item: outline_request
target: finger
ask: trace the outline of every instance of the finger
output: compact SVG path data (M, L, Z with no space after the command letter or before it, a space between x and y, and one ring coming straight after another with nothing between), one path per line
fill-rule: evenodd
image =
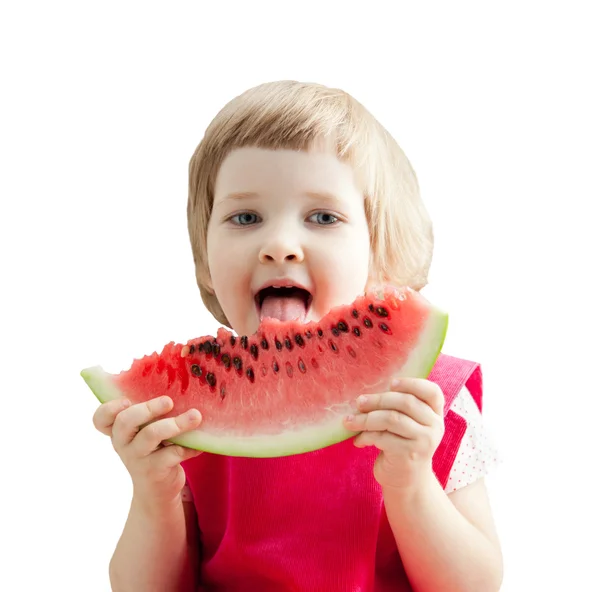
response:
M195 409L191 409L186 412L175 417L160 419L142 428L132 441L131 446L132 453L139 457L148 455L159 447L163 441L171 439L187 431L197 428L202 419L200 412Z
M369 446L374 446L380 450L390 451L404 447L406 443L405 439L389 432L363 432L354 439L354 445L358 448L363 448Z
M113 441L113 445L118 449L130 443L143 426L167 413L172 409L173 403L170 397L163 396L149 400L145 402L133 405L118 414L114 422L112 431Z
M152 453L151 457L151 461L156 470L167 469L172 468L178 465L182 462L200 455L202 451L189 448L178 445L173 445L168 447L162 448Z
M426 403L410 393L389 392L372 395L361 395L357 400L357 407L360 412L367 413L377 410L394 410L410 417L419 424L426 426L432 425L436 418L436 412Z
M372 411L368 413L361 413L349 416L345 420L346 426L353 431L387 431L407 439L415 439L427 428L413 420L412 418L395 410L386 409Z
M410 393L425 403L433 409L436 414L443 416L444 407L445 401L443 393L440 387L436 384L426 379L403 377L393 381L390 390L395 391Z
M93 416L93 423L95 428L102 433L109 436L112 436L112 427L116 418L119 413L131 405L131 401L122 397L107 402L99 406L96 410Z

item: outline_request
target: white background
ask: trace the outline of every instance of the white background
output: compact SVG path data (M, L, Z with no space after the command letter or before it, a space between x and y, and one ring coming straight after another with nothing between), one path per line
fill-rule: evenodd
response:
M0 118L2 441L0 590L108 591L107 564L126 518L131 490L129 478L107 439L94 430L91 419L97 403L78 372L97 363L114 372L171 340L182 340L214 331L217 325L203 309L195 283L185 219L188 161L210 120L230 98L259 83L280 78L313 81L344 88L365 104L396 137L417 170L425 202L435 222L436 248L427 296L450 312L451 322L445 352L482 361L485 379L485 416L505 460L488 484L503 545L506 591L600 590L597 562L598 504L594 486L598 468L597 418L599 409L598 234L600 131L598 78L600 45L593 2L435 3L322 2L226 3L40 2L5 2L0 10L1 100Z

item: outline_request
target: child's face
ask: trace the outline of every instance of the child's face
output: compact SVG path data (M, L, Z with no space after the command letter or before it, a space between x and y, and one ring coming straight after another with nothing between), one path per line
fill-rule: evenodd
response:
M228 320L237 334L252 334L257 330L261 317L271 317L286 320L297 318L304 322L321 319L333 306L350 303L365 290L369 277L370 243L362 193L356 185L352 168L328 152L279 150L274 151L255 148L243 148L232 151L221 165L216 181L214 205L208 229L208 260L212 288ZM304 289L265 289L274 286L295 286Z

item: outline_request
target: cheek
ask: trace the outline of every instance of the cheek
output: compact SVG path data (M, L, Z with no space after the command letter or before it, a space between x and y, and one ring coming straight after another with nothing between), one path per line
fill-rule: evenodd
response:
M345 272L351 275L355 275L362 276L368 274L371 257L370 239L366 222L363 228L362 224L341 246L337 251L338 265L344 268Z
M232 242L228 240L224 235L217 230L211 232L210 227L207 239L207 254L209 270L212 287L223 307L228 298L228 294L239 279L240 273L242 270L237 268L240 267L240 258L231 250Z
M225 315L236 331L238 331L240 320L244 315L240 302L239 296L243 291L243 277L240 277L240 271L233 266L227 263L227 257L223 257L222 254L216 254L211 260L211 269L212 289L217 300Z
M336 304L349 303L358 295L363 293L368 281L370 257L370 246L368 235L357 233L348 239L337 243L321 253L319 272L321 288L327 288L322 292L328 301L332 301Z
M213 289L219 299L221 293L234 291L247 281L247 272L248 266L243 264L242 258L238 257L230 257L224 252L219 252L209 259L209 268L211 275Z

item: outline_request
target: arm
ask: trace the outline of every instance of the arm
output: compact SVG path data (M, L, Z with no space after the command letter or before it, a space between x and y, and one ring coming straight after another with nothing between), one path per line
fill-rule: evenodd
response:
M387 515L403 563L413 589L417 592L435 591L442 592L459 590L463 592L497 592L500 588L503 575L502 556L483 479L448 495L444 491L432 472L430 479L419 487L408 489L384 489L384 498Z
M185 483L185 473L181 465L183 461L197 456L201 452L169 444L170 439L198 426L202 418L196 409L174 417L160 418L172 409L173 403L169 397L159 397L133 406L126 399L116 399L101 405L94 414L94 424L99 431L111 437L113 445L131 476L134 493L127 521L110 563L109 574L112 589L117 592L138 591L182 592L195 590L197 568L195 563L198 553L199 533L193 504L182 501L182 493Z
M432 459L444 433L444 396L439 387L428 380L404 378L393 383L390 392L360 396L357 400L358 413L345 421L349 429L362 432L354 439L357 447L373 445L381 450L374 466L374 475L382 488L387 516L406 572L415 592L498 592L503 574L500 547L495 531L483 479L450 494L444 492L432 469Z
M116 592L135 590L170 592L194 591L196 587L196 561L199 545L195 511L193 504L179 501L171 507L164 507L154 510L145 507L134 497L125 527L110 563L109 572L112 589Z

